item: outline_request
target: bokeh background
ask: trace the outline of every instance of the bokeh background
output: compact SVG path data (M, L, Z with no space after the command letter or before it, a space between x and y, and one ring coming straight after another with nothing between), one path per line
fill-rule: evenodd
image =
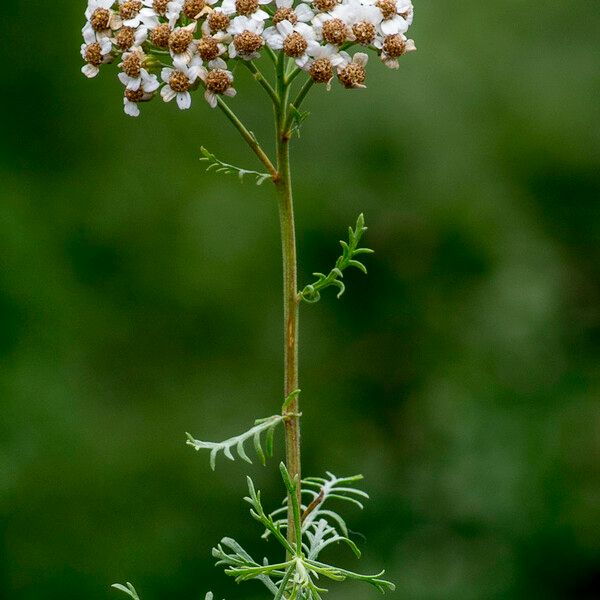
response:
M366 555L361 564L342 550L331 555L349 568L374 569L384 565L399 588L393 597L414 600L583 599L600 598L600 205L600 14L597 1L463 0L457 3L418 1L413 34L420 51L405 58L398 73L373 62L367 92L315 91L307 105L313 113L294 149L301 281L333 264L344 229L364 210L369 225L370 275L348 274L348 294L338 303L332 293L301 313L305 473L364 473L372 500L364 514L350 510L347 516ZM258 584L236 585L211 565L210 548L224 535L234 535L258 557L269 551L241 500L248 470L273 507L282 495L276 469L223 462L213 475L206 459L184 445L184 431L219 440L278 409L281 399L280 255L275 202L269 189L205 173L199 159L202 144L224 159L253 167L255 163L220 113L211 111L199 96L189 114L155 101L137 121L122 115L120 87L111 68L91 83L80 74L79 46L84 0L14 0L3 3L0 162L0 597L12 600L95 600L118 597L108 584L133 580L144 600L200 598L211 588L218 598L256 600L266 597ZM240 93L233 103L260 137L269 138L271 118L262 94L239 72ZM373 590L333 585L331 600L375 598Z

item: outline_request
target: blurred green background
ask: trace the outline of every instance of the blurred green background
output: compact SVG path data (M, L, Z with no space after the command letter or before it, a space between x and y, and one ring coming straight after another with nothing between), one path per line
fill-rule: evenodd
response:
M372 500L364 514L349 510L348 518L367 557L361 564L341 549L335 560L367 571L384 565L399 588L393 597L414 600L583 599L600 598L600 205L600 14L597 1L464 0L458 3L417 1L413 35L419 48L393 73L373 61L366 92L318 89L306 105L313 112L294 151L301 282L333 264L344 229L364 210L369 228L369 276L347 275L348 293L339 303L330 292L319 305L303 308L301 319L305 473L364 473ZM189 114L155 101L137 121L122 115L121 87L110 67L91 83L80 74L79 44L84 1L11 0L2 6L3 74L1 79L0 204L0 597L12 600L91 600L118 597L110 582L133 580L144 600L200 598L211 588L218 598L256 600L266 597L258 583L239 587L211 566L210 549L223 535L234 535L256 555L268 552L242 501L246 464L226 462L212 475L207 460L184 445L184 432L219 440L277 409L281 400L280 255L276 206L271 190L205 173L199 159L201 144L225 160L257 167L226 121L197 95ZM270 137L271 117L262 94L241 71L235 106L262 138ZM249 469L271 507L280 500L281 487L274 464ZM331 600L375 598L374 590L333 585Z

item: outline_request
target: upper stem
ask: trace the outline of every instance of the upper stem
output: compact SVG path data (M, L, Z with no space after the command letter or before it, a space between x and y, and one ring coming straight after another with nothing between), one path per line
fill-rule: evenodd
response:
M275 180L278 175L277 170L269 158L256 139L253 133L249 131L235 114L223 100L221 97L217 97L217 102L219 107L224 113L231 123L236 127L243 138L267 169L272 178Z

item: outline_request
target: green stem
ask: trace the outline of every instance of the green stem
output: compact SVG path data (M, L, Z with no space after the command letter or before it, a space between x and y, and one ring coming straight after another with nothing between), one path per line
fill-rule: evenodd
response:
M300 67L296 67L287 75L286 82L288 85L291 84L294 79L304 71Z
M291 105L295 111L299 111L300 108L305 98L312 88L315 82L312 78L308 78L300 90L296 98ZM285 130L288 131L293 117L292 111L290 110L287 116L285 124Z
M283 269L284 333L284 398L288 397L298 389L298 332L299 302L297 288L297 261L294 214L290 161L290 137L286 126L289 89L285 82L285 57L281 52L277 67L277 84L281 105L276 109L277 131L276 143L278 176L275 182L277 191L281 234ZM301 503L301 458L299 404L298 396L296 393L286 408L285 432L286 466L292 481L297 477L296 498L288 497L288 521L287 536L290 544L294 546L297 539L293 505Z
M243 138L262 163L264 164L274 181L278 178L278 174L277 170L254 136L243 124L240 120L224 101L221 97L217 97L217 106L222 110L228 119L238 130Z
M280 102L280 98L259 69L252 61L248 61L242 60L242 64L254 75L254 77L258 82L266 91L270 97L274 105L278 106Z

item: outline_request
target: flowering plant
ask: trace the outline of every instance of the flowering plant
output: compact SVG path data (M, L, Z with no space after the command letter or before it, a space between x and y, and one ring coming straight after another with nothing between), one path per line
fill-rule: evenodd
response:
M256 562L234 539L224 538L213 550L213 557L235 581L258 580L276 600L319 600L326 590L318 584L322 579L364 581L382 592L395 588L379 574L364 575L324 563L319 556L330 545L342 542L360 557L343 517L334 509L336 501L361 507L368 495L356 486L362 476L338 477L328 472L326 477L301 477L299 388L298 383L298 315L301 302L316 303L328 286L338 288L338 299L344 292L343 271L351 266L367 272L359 257L372 251L359 245L366 228L361 214L354 228L349 228L349 241L341 241L342 254L328 274L315 273L316 280L299 290L289 147L307 115L299 110L314 84L324 84L328 90L335 79L345 88L365 88L368 49L376 54L388 68L397 69L399 57L416 49L413 41L405 36L414 18L411 0L127 0L88 0L81 53L85 63L81 71L88 77L96 77L102 65L118 61L120 82L124 87L124 111L130 116L140 116L140 105L159 95L166 103L175 100L180 110L190 109L193 92L202 89L209 106L220 108L265 168L264 172L245 169L224 162L202 147L202 159L208 163L207 170L254 177L258 185L270 180L277 192L283 255L284 354L284 398L280 413L257 421L249 430L222 442L199 441L189 434L187 443L197 450L209 450L212 469L220 452L233 461L234 454L251 463L245 445L250 439L261 462L273 454L273 436L280 424L284 430L286 455L279 468L287 495L282 506L268 513L252 480L248 478L250 514L264 529L263 537L277 540L284 558ZM240 64L247 68L269 97L275 111L276 155L273 159L223 98L236 96L234 70ZM264 55L273 65L274 74L270 81L256 61ZM133 584L113 586L139 600Z

